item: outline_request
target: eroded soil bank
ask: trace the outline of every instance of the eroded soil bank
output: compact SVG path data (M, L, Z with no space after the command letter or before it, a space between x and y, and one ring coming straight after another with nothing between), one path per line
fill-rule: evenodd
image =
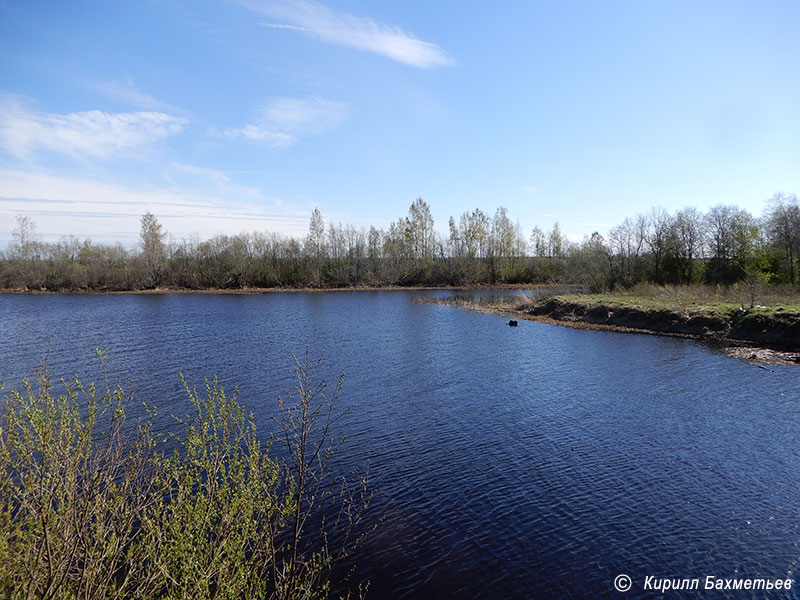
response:
M520 307L516 310L527 318L600 329L670 335L715 341L726 345L730 354L745 359L776 364L797 364L800 360L800 316L797 312L755 307L747 308L710 309L706 307L686 308L678 310L622 305L599 302L590 299L580 300L552 297L530 306Z

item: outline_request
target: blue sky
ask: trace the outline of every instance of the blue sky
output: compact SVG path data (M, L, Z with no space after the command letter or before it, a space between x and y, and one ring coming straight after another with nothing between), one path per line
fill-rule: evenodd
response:
M380 227L405 214L417 196L429 202L438 228L445 231L448 217L478 207L491 214L500 205L527 230L536 225L548 230L556 221L574 240L658 205L671 211L690 205L704 210L718 203L735 204L760 216L766 199L777 191L800 193L800 2L658 2L654 0L589 2L353 1L270 0L0 1L0 244L6 245L17 214L31 215L44 241L69 233L101 242L137 243L140 215L151 210L175 238L265 230L304 236L312 208L319 207L326 220Z

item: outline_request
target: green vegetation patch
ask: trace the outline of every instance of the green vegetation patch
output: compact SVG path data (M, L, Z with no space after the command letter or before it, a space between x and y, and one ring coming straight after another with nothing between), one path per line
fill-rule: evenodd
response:
M186 385L188 415L178 418L174 433L166 438L153 429L154 408L138 424L125 420L131 395L120 387L82 385L77 379L59 386L45 368L18 389L9 389L0 408L0 598L227 598L327 598L331 568L360 540L351 536L369 501L364 477L334 478L327 463L340 444L329 437L330 425L342 414L335 406L340 386L329 396L314 375L315 366L307 360L296 365L297 391L279 399L277 422L285 460L271 453L272 436L262 434L245 408L214 379L198 392ZM322 517L327 509L339 517L328 521Z

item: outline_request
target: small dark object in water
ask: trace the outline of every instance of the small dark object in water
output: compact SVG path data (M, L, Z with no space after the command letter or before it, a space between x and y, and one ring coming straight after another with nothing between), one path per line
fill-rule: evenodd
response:
M518 322L515 320L510 320L508 324L510 326L514 327L518 326Z

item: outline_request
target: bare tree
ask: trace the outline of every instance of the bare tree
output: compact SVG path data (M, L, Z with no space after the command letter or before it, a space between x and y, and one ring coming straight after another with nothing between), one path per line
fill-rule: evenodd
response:
M654 263L654 277L655 281L660 283L664 280L662 271L664 257L668 250L668 246L672 227L672 218L667 211L662 208L653 208L647 218L647 231L645 241L650 250Z
M435 246L434 221L428 204L421 198L417 198L409 209L409 214L407 220L407 232L415 257L424 259L431 258L434 253Z
M713 258L721 260L726 260L730 257L733 244L733 225L736 209L734 206L716 205L710 209L705 218L705 224L707 232L706 243L710 254Z
M489 219L487 215L478 208L471 212L466 212L461 215L459 226L466 248L468 258L483 258L486 256L487 242L489 235Z
M687 283L693 283L694 279L694 261L702 247L703 239L702 216L700 212L694 207L687 207L677 213L674 222L676 236L679 242L680 251L682 258L686 261L687 271Z
M572 279L579 282L592 291L599 291L609 288L612 282L611 264L611 257L603 237L598 232L594 232L591 236L584 239L582 243L571 250L568 261L568 267Z
M765 228L769 241L783 250L787 262L790 282L794 284L796 279L795 270L795 259L800 256L800 207L797 198L794 194L784 194L778 191L768 202L768 207L765 217Z
M632 283L634 278L635 263L639 261L644 243L644 227L640 228L636 222L629 218L625 218L621 224L611 228L609 232L609 243L612 253L616 258L618 264L616 277L620 278L623 285L628 285Z
M39 245L35 222L28 215L17 215L16 220L17 226L12 232L12 241L9 254L12 258L16 258L24 260L32 260L39 257Z
M12 232L12 242L9 246L8 256L11 260L10 270L12 286L17 287L23 287L41 288L45 282L42 261L42 254L46 246L39 242L34 221L27 215L16 216L17 226Z
M535 226L531 232L530 241L533 252L536 257L545 257L547 250L547 239L544 233L539 226Z
M325 225L323 218L318 208L315 208L311 215L309 225L308 233L304 241L303 252L309 264L311 284L318 285L321 283L321 277L323 264L328 253L328 244L326 240Z
M163 231L162 226L154 215L148 211L141 217L140 242L142 250L141 258L144 268L147 285L157 287L162 281L166 272L167 258L165 240L167 233Z
M506 208L501 206L496 211L492 223L492 243L493 253L499 257L507 257L511 256L514 239L514 225L508 216L508 212Z
M465 246L463 237L453 217L451 216L448 222L448 229L449 233L448 240L448 255L452 258L463 258Z
M553 258L562 258L564 254L564 238L561 232L559 224L556 222L548 237L548 255Z

